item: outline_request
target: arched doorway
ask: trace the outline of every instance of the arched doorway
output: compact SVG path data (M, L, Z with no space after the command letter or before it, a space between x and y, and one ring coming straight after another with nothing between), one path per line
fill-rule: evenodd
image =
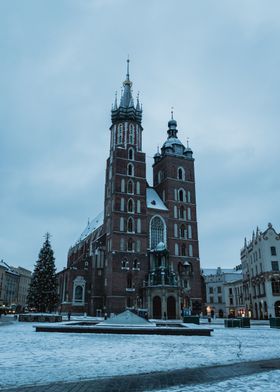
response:
M162 299L158 296L155 296L153 299L153 318L156 319L161 319L162 317L161 300Z
M280 317L280 301L276 301L278 302L275 302L275 317Z
M169 296L167 299L167 318L170 319L176 319L176 301L174 297L173 296Z

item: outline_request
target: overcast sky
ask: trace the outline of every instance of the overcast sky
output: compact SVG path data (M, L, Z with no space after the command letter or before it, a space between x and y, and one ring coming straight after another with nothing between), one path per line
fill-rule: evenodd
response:
M0 0L0 257L9 264L33 269L46 232L50 231L58 271L66 265L68 248L75 242L86 225L88 218L93 219L103 208L105 163L109 150L110 111L116 89L119 93L125 76L126 58L129 53L134 95L140 90L140 99L143 104L143 149L146 153L150 183L152 156L165 140L171 105L178 124L178 136L185 145L188 136L194 152L196 171L198 221L201 267L233 267L239 263L240 250L245 236L249 237L258 224L263 232L270 221L280 231L279 137L280 67L280 1L254 0L140 0Z

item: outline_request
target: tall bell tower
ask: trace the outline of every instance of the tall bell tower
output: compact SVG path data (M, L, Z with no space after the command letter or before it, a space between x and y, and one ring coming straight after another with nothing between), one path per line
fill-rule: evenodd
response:
M146 219L146 166L145 155L142 151L142 112L138 95L135 106L132 93L132 84L129 73L129 60L127 60L127 71L119 104L116 97L111 113L112 124L110 128L110 155L107 161L105 185L104 218L107 253L104 275L104 286L106 293L106 311L116 313L122 311L127 307L141 307L143 302L142 293L142 283L148 269L146 253L147 246Z

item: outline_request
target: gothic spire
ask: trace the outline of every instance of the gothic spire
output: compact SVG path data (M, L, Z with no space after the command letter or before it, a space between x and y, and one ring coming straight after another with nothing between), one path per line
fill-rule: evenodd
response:
M174 108L172 106L171 111L171 118L168 123L168 129L167 134L168 132L168 138L177 138L177 131L178 133L177 127L177 123L173 116L174 112Z
M119 106L116 98L112 109L112 124L127 119L133 120L141 124L142 116L142 109L139 102L139 93L137 96L136 108L134 105L134 102L132 94L132 83L130 79L130 72L129 65L130 61L128 57L127 61L126 74L126 78L123 83L123 87L121 92L121 96Z

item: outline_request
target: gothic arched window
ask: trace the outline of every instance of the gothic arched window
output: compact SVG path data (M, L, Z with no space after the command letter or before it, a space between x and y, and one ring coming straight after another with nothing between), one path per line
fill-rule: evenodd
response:
M127 232L131 232L130 233L134 232L134 222L133 218L129 217L131 218L128 218L127 223Z
M185 215L185 211L184 206L181 205L179 209L179 217L180 219L184 219Z
M129 130L129 139L128 137L129 141L128 140L129 144L134 144L134 126L131 124L130 123Z
M134 201L131 199L129 199L127 205L127 212L134 213Z
M123 129L122 124L119 124L118 128L117 139L117 144L122 144L122 137Z
M182 189L181 188L178 192L178 197L179 201L184 202L185 202L185 191Z
M132 180L129 180L127 184L127 193L129 194L133 194L134 192L134 184Z
M181 167L179 167L177 171L177 178L180 180L185 180L185 172L183 168Z
M184 225L181 225L180 228L180 236L181 238L185 238L186 236L186 229Z
M128 151L128 159L130 160L134 160L134 152L133 148L129 148Z
M165 243L165 224L163 220L158 216L154 216L156 217L153 217L150 223L150 241L151 249L155 249L157 245L161 242Z
M134 176L134 167L132 163L129 163L127 166L127 175L130 176Z
M83 298L83 287L79 285L80 286L76 286L75 291L75 302L82 302Z
M134 249L134 243L132 239L133 238L129 238L127 244L127 250L129 251L133 251Z

